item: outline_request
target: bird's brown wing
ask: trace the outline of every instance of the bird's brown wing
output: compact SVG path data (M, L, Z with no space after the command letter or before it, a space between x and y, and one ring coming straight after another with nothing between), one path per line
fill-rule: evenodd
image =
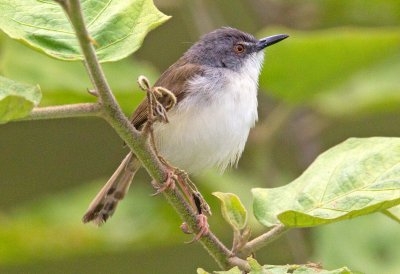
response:
M204 70L200 65L185 62L185 60L181 59L167 69L161 76L154 85L155 87L158 86L163 87L171 91L176 97L178 103L186 96L187 84L188 80L194 77L194 76L203 74ZM145 98L139 105L131 117L131 121L134 126L138 129L147 121L148 113L148 103ZM158 99L164 106L168 104L167 97L163 97Z

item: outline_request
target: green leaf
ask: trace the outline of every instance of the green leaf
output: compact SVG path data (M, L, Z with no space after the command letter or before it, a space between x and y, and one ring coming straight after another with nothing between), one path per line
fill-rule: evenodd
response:
M385 210L383 210L383 213L397 222L400 223L400 206L396 206Z
M243 272L236 266L227 271L215 271L212 273L219 274L242 274Z
M264 269L263 268L254 258L250 257L248 257L247 260L249 264L251 269L250 273L253 274L261 274L265 273Z
M321 154L301 176L291 183L281 187L269 189L256 188L252 190L254 197L254 213L259 222L266 226L270 226L280 223L290 227L307 227L330 223L376 212L392 207L400 203L400 138L373 137L362 139L352 138Z
M92 102L97 99L88 93L87 89L92 87L83 64L76 62L65 62L48 58L21 45L8 38L4 45L4 49L1 53L2 57L0 65L0 68L6 77L28 83L40 83L43 94L43 98L40 104L42 106L87 102ZM136 82L138 75L146 75L153 83L159 74L149 63L141 62L129 58L118 62L108 63L102 65L111 87L118 100L125 112L130 113L139 103L145 95L139 88Z
M351 274L355 272L350 271L347 267L343 267L338 269L332 270L326 270L319 268L319 267L308 264L309 265L294 265L276 266L272 265L264 266L263 268L265 272L261 272L263 273L274 274L285 274L289 273L296 274ZM252 272L249 273L253 274Z
M0 76L0 124L5 123L11 120L22 118L26 116L30 113L34 106L38 104L41 98L41 94L39 86L34 86L21 83Z
M95 41L97 55L101 62L117 61L136 51L141 45L147 33L170 18L156 9L152 0L116 0L112 1L106 0L82 0L81 4L88 30L91 36ZM62 8L55 1L45 0L41 1L33 0L20 1L16 0L2 0L0 4L1 15L0 20L0 28L10 37L21 41L33 48L55 58L65 60L82 60L79 45L74 32Z
M210 274L204 270L205 269L199 268L197 270L197 274Z
M225 220L236 230L241 230L246 226L247 222L247 212L240 200L239 197L232 193L213 192L213 195L217 197L221 202L221 208L222 214Z
M296 274L351 274L356 273L351 271L346 267L343 267L338 269L332 270L326 270L322 269L317 265L312 264L302 265L267 265L261 266L256 260L252 258L247 258L251 268L250 274L285 274L289 273ZM227 271L215 271L212 273L221 274L241 274L243 273L237 266ZM197 273L200 274L210 274L201 269L200 273L198 268Z
M266 50L266 59L263 71L260 78L260 86L270 94L282 100L296 104L308 104L319 94L337 88L353 78L353 74L367 69L398 54L400 40L399 29L388 28L362 29L340 28L328 30L308 32L290 30L272 30L264 31L257 36L261 37L280 32L290 34L289 38L283 42Z

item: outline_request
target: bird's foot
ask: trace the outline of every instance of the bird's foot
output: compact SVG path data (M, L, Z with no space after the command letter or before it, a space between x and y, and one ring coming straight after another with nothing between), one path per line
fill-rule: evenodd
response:
M199 229L199 231L194 237L191 241L185 243L192 243L197 241L202 237L208 234L209 232L209 225L207 220L207 216L203 214L198 214L196 217L197 225ZM191 231L190 231L186 223L183 223L181 226L182 231L187 234L191 234L195 232Z
M171 167L175 169L175 173L177 176L177 181L193 208L193 209L197 210L198 214L200 214L204 213L210 216L212 215L211 210L204 198L198 190L196 186L191 180L187 172L184 171L177 168Z
M167 190L168 189L174 189L176 188L175 181L177 180L177 176L174 172L173 170L168 170L167 173L167 177L166 179L161 186L155 183L153 183L154 188L156 188L156 192L151 196L155 196Z

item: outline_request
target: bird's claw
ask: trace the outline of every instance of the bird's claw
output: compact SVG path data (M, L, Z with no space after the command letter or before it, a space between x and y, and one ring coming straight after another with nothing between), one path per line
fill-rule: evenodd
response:
M202 237L208 234L209 230L209 225L207 220L207 216L203 214L199 214L196 216L197 222L197 224L200 230L194 237L191 241L185 243L189 244L197 241ZM184 224L181 225L181 230L182 228L183 232L188 234L190 233L194 233L189 231L187 226L185 222Z
M168 189L174 189L176 188L175 181L178 178L172 170L168 170L170 171L167 171L167 177L163 184L161 186L157 185L153 186L156 188L156 192L151 196L155 196L167 190Z

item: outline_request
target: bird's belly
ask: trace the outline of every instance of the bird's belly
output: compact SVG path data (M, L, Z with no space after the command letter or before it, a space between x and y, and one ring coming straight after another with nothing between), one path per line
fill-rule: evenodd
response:
M185 101L180 103L177 108L170 111L168 116L169 120L169 124L156 124L154 128L156 144L161 155L167 159L171 164L188 172L194 173L217 166L222 172L226 167L236 164L244 148L250 129L254 124L257 119L257 109L256 86L247 95L239 84L234 91L230 90L215 98L206 102L203 99L196 102L196 98L185 98Z

